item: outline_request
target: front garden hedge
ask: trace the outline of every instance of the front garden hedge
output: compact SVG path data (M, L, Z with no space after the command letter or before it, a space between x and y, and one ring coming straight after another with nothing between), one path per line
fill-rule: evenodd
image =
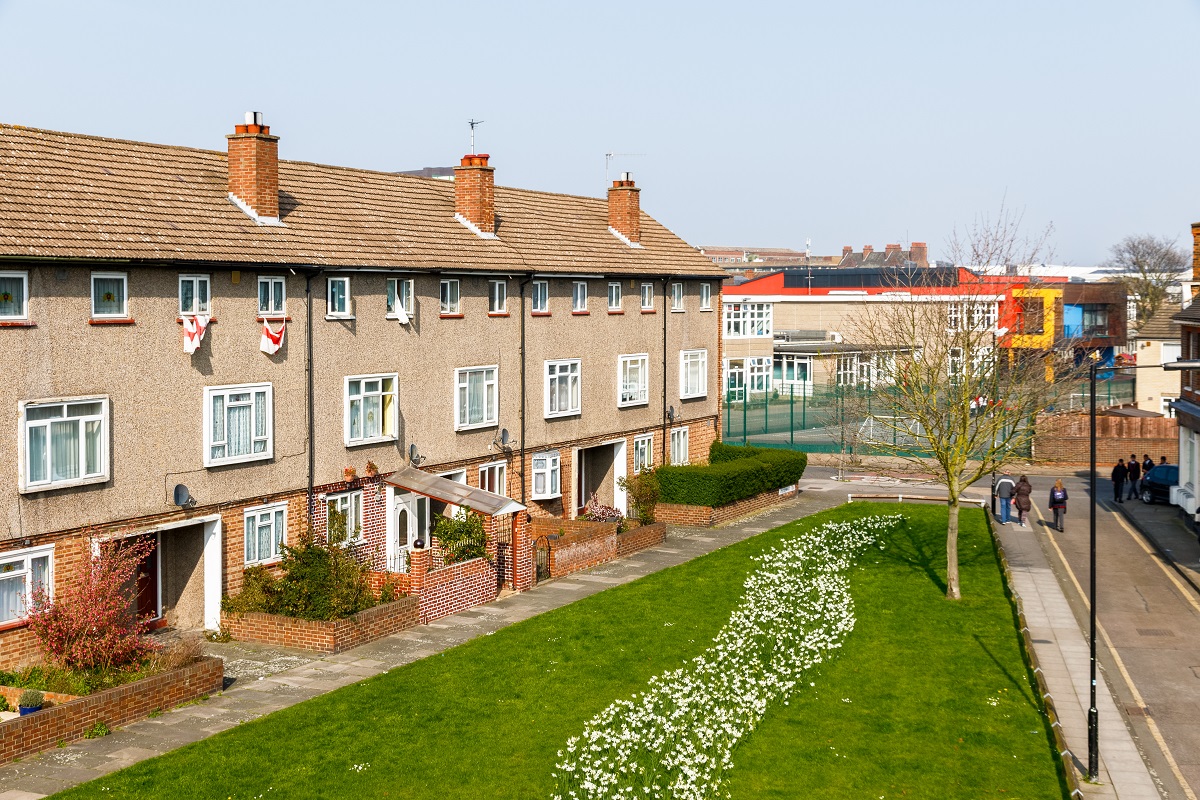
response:
M710 448L709 465L661 466L654 471L660 487L660 502L698 506L719 507L766 492L794 484L802 477L807 464L807 453L793 451L730 445L715 441Z

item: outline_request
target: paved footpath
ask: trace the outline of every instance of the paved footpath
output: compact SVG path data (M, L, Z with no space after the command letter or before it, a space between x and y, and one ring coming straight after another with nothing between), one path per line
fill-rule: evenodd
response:
M238 644L212 645L212 652L225 657L232 684L218 696L125 727L104 738L77 743L0 768L0 800L33 800L112 772L294 704L441 651L589 595L687 561L785 523L840 504L854 488L828 479L803 480L799 497L770 510L717 529L671 528L664 544L581 573L547 582L526 593L504 595L497 601L339 654L317 658L311 654ZM1064 619L1056 608L1067 603L1040 550L1021 546L1024 540L1005 543L1017 590L1024 603L1038 655L1063 718L1077 714L1064 700L1073 686L1085 701L1079 712L1086 718L1086 677L1081 685L1069 666L1060 678L1049 665L1082 663L1086 672L1086 643L1068 608ZM1159 797L1128 735L1124 744L1114 729L1102 744L1104 759L1103 785L1086 787L1087 797L1151 800ZM1086 754L1086 738L1068 727L1068 742L1075 752ZM1085 647L1082 661L1072 650ZM1125 759L1126 749L1132 749L1132 759Z

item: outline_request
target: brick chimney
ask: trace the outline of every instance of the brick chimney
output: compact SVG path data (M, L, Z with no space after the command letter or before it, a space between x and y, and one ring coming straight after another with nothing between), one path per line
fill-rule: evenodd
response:
M923 242L912 242L910 252L910 256L911 260L921 267L929 267L928 256L928 251L927 244Z
M885 245L885 261L892 261L894 258L899 256L901 248L900 244L896 243L897 244L889 244Z
M228 145L228 192L244 210L261 222L278 222L279 216L278 159L278 137L270 135L269 126L264 125L261 112L246 112L246 124L235 125L235 134L227 135Z
M640 246L640 189L636 188L629 172L623 172L620 179L613 181L612 187L608 189L608 211L609 229L632 246Z
M1192 281L1200 281L1200 222L1195 222L1191 226L1193 237L1193 272Z
M462 157L460 166L455 167L455 217L484 238L495 238L494 167L488 166L489 154L469 154Z
M852 246L843 246L843 258L849 256L853 251Z
M873 253L873 245L864 245L862 251L864 260L871 254Z

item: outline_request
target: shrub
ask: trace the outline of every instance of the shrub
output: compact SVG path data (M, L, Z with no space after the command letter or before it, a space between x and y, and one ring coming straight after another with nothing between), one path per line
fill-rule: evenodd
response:
M97 721L84 735L84 739L92 739L101 738L110 734L112 730L102 721Z
M276 579L263 567L252 567L245 570L243 589L240 593L223 598L222 607L227 613L246 613L261 612L314 620L332 620L347 617L377 604L367 579L368 567L358 564L351 552L337 545L326 545L304 539L298 547L283 546L282 578Z
M627 492L633 515L643 523L651 524L655 521L654 508L660 498L660 489L658 480L654 470L645 470L632 476L623 477L618 480L618 485Z
M28 618L29 625L52 660L68 669L81 670L109 670L140 662L158 648L144 636L144 623L136 617L137 568L140 561L154 551L155 543L151 538L133 541L118 540L101 543L99 555L85 565L75 580L63 582L62 588L52 600L46 587L38 587L33 590Z
M0 694L0 712L7 712L11 710L11 708L7 700L7 698Z
M264 611L273 606L273 599L277 591L277 581L265 567L255 565L246 569L243 574L243 588L237 595L227 595L222 598L222 609L229 613L247 613Z
M20 695L17 706L29 708L40 708L44 703L44 694L40 691L31 689L27 689Z
M596 492L593 492L588 501L583 512L579 517L582 519L601 522L614 522L621 523L624 519L624 514L618 509L614 507L604 505L600 503Z
M479 514L473 513L469 507L463 505L458 511L454 518L438 516L435 523L433 534L440 542L443 549L445 564L457 563L486 555L486 537L482 518Z
M723 506L752 496L796 483L802 476L807 463L806 453L784 450L738 447L715 443L709 453L714 463L692 466L661 466L655 470L660 489L662 502L715 507Z

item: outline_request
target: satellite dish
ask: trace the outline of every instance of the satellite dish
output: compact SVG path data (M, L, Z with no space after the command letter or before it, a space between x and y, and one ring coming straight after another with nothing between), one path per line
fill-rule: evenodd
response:
M416 444L410 444L409 453L409 461L415 466L419 466L426 459L421 456L420 457Z
M667 416L669 421L674 421L676 418L676 412L673 405L668 407Z
M502 447L506 447L510 444L511 438L508 429L504 427L501 431L499 440Z
M178 484L174 487L173 494L173 500L174 504L180 507L187 506L191 500L189 488L182 484Z

